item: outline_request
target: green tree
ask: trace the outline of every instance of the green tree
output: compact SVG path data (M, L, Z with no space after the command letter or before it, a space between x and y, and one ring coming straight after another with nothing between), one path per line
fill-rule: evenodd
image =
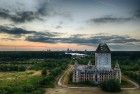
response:
M42 76L46 76L47 75L47 71L46 68L43 68L41 72Z
M101 84L101 89L108 92L120 92L121 90L121 86L119 81L114 79L109 79L111 80L107 80L102 83Z

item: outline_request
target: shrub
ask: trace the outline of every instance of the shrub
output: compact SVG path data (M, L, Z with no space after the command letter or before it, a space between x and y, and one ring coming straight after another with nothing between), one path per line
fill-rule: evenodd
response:
M31 92L36 89L35 88L33 85L26 85L24 86L23 87L23 91L26 92Z
M54 78L51 76L46 77L42 78L39 82L39 85L43 87L54 87Z
M12 87L8 86L9 87L0 87L0 94L9 94L14 92Z
M44 94L45 90L43 89L38 89L34 91L33 90L32 94Z
M46 76L47 75L47 71L45 67L44 70L43 68L41 72L42 76Z
M105 81L102 83L101 84L101 89L105 91L112 92L120 92L121 90L121 86L119 81L114 79L110 79L110 80Z

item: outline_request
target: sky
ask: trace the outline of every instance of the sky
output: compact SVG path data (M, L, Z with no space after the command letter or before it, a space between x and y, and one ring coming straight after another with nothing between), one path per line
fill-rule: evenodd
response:
M112 51L140 51L140 0L0 0L0 51L36 51L49 50L47 49L54 50L64 50L68 49L77 50L89 50L94 51L99 43L107 43Z

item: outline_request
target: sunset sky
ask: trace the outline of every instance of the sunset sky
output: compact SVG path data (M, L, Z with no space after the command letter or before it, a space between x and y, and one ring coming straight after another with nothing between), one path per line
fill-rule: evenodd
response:
M140 0L0 0L0 51L12 51L16 50L27 51L45 50L49 49L54 50L65 50L68 48L75 50L95 50L98 44L104 42L108 44L111 50L116 51L140 51Z

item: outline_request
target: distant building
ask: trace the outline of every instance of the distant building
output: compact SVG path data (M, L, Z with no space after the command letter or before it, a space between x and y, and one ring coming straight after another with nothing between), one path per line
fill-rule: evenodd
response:
M95 65L92 65L90 61L89 62L87 65L79 65L78 62L75 62L73 74L73 82L78 83L76 82L92 81L93 81L98 84L102 82L103 81L111 79L118 79L120 82L121 84L121 71L118 63L117 62L114 68L111 67L111 52L108 46L106 45L108 44L103 43L101 44L99 44L96 50L95 55Z

